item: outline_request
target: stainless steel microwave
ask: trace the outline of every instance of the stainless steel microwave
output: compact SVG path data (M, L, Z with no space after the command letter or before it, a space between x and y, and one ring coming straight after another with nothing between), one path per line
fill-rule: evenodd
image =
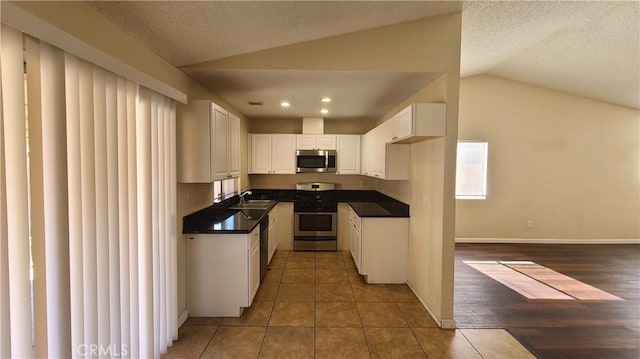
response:
M296 150L296 172L299 173L311 172L320 173L324 172L331 173L336 172L336 150Z

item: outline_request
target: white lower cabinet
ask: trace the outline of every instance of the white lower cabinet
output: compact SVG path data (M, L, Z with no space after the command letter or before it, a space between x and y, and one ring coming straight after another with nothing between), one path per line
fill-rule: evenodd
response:
M279 244L280 231L279 224L279 207L277 204L268 214L269 219L268 236L268 262L269 264Z
M187 243L187 296L189 315L196 317L239 317L243 309L251 305L260 285L260 225L256 227L250 234L197 234L185 235Z
M350 232L349 237L349 249L358 271L361 275L365 276L367 283L407 283L408 247L408 218L386 217L359 217L353 209L349 207Z

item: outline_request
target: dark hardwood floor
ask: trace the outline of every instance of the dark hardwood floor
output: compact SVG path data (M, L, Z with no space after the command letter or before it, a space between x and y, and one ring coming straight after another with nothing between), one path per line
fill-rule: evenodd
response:
M640 245L588 245L456 244L455 300L455 319L459 328L504 328L539 358L640 358ZM465 264L462 260L529 260L620 297L624 301L572 301L528 300L514 291Z

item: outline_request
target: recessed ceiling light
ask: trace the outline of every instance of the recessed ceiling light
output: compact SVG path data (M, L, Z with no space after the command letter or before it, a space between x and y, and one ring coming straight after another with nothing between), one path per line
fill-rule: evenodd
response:
M322 102L327 103L331 102L331 98L327 97L325 97L321 99Z
M329 111L326 109L321 109L321 111L319 111L323 114L327 114Z
M284 102L281 102L281 106L284 107L289 107L290 105L290 103L286 101L282 101Z

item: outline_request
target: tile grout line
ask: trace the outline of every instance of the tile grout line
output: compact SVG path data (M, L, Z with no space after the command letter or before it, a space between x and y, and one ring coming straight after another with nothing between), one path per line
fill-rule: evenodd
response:
M477 352L480 357L484 359L484 357L480 351L479 350L474 344L465 334L462 330L459 330L460 333L465 339L474 349ZM454 329L457 331L458 331L458 329Z
M374 357L373 356L366 333L365 329L360 312L360 310L357 304L358 303L353 292L353 286L351 282L351 278L349 276L348 271L345 265L345 269L347 272L347 276L352 293L354 297L354 304L356 308L356 311L358 315L358 318L360 322L360 328L362 332L369 355L370 358ZM350 256L349 258L352 260Z
M211 340L212 342L214 336L216 335L222 324L222 322L220 322L220 325L218 325L211 336L207 342L207 345L205 345L202 351L198 357L198 358L202 358L204 355L204 354L211 343Z

